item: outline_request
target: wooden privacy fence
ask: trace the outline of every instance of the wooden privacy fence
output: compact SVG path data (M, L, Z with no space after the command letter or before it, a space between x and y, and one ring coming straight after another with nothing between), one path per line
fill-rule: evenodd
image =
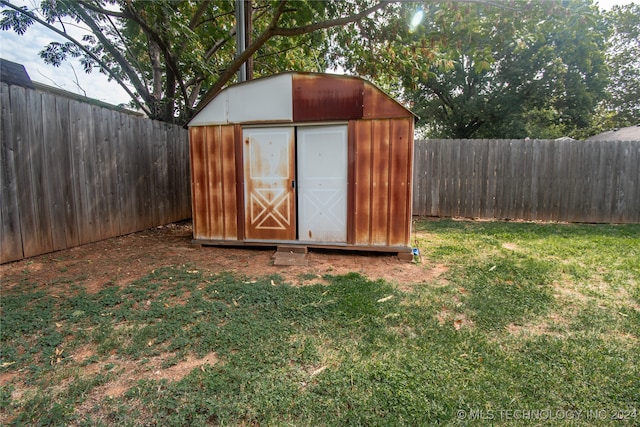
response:
M640 223L640 141L570 141L536 140L424 140L415 142L413 215L435 216L603 223Z
M0 262L7 262L125 234L188 218L191 214L188 142L188 133L183 128L29 89L2 84L1 90L0 205Z

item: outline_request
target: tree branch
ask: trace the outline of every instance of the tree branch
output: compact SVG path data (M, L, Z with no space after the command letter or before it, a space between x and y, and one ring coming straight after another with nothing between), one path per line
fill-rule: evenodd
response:
M304 26L289 28L284 28L274 27L272 31L272 36L293 36L305 34L319 30L348 24L359 20L375 11L380 9L388 3L387 1L382 1L369 8L364 10L357 14L349 16L311 24Z
M115 11L105 9L98 7L93 4L89 3L85 1L80 0L76 2L80 4L87 9L103 15L126 19L126 17L123 13Z
M148 116L150 112L143 103L140 102L137 96L133 93L116 73L104 62L92 52L79 42L65 32L61 31L47 22L39 18L30 11L26 11L16 6L5 0L0 0L0 3L25 15L64 38L70 41L81 49L85 54L93 59L120 85L131 98L137 106L143 110Z
M169 67L176 77L177 82L180 87L182 95L185 100L188 99L188 94L184 85L181 71L177 65L175 58L171 54L171 49L163 39L140 17L132 6L130 2L128 2L125 14L125 18L131 19L132 21L137 23L145 32L149 36L157 43L161 50L167 66Z
M382 1L373 6L354 15L349 16L289 29L282 28L278 28L277 24L285 10L287 4L287 0L281 0L275 13L267 29L258 37L254 41L249 47L233 60L213 85L207 94L201 100L200 105L204 105L216 96L234 75L246 60L250 57L263 45L271 38L275 36L279 36L300 35L312 32L320 29L324 29L347 24L358 20L387 5L388 1Z
M86 10L83 9L83 6L79 4L72 6L74 11L81 19L92 31L95 36L99 39L104 47L113 57L127 75L140 96L147 101L149 96L148 88L140 81L138 75L134 69L130 66L129 62L109 40L107 39L102 30L88 14Z
M221 48L229 41L232 40L235 35L236 31L235 27L230 33L229 36L223 39L219 39L205 54L204 57L207 61Z
M216 81L200 103L203 105L207 103L216 96L240 68L245 61L250 57L273 36L271 32L275 27L283 12L287 2L287 0L281 0L277 9L268 27L252 44L233 60Z
M133 64L137 69L143 83L146 87L149 84L144 77L143 69L141 65L134 55L124 37L119 29L118 29L111 16L107 15L106 18L111 25L112 29L120 40L120 42L125 49L128 56Z
M200 3L198 8L192 17L189 24L189 28L193 30L200 22L200 20L202 16L208 7L211 2L210 0L207 0Z

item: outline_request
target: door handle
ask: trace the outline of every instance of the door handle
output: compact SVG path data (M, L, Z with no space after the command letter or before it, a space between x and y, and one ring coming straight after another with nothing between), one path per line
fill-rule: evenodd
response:
M296 187L296 183L295 180L292 180L291 184L293 189L297 188Z

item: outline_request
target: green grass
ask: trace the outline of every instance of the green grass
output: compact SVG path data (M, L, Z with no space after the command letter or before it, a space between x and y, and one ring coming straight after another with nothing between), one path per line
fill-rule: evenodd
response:
M449 270L433 283L415 283L411 291L400 291L396 284L369 280L357 274L323 277L328 284L293 287L278 276L247 278L231 274L205 275L195 266L167 266L123 287L109 286L92 295L71 284L67 295L48 295L39 284L24 280L2 295L1 375L16 374L0 391L0 422L10 425L300 425L317 426L368 425L639 425L640 417L640 227L452 221L418 221L417 232L425 269L440 264ZM175 367L189 357L201 357L214 352L219 362L198 367L176 382L143 374L122 394L110 399L99 391L135 366L141 371ZM85 348L93 349L91 357L80 361L73 355Z

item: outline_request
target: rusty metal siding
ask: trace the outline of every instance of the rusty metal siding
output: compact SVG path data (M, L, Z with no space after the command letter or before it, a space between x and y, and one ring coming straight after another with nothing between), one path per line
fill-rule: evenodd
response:
M246 235L244 226L245 222L244 205L245 207L244 190L244 170L243 166L244 162L243 151L243 131L241 125L234 125L234 138L235 160L236 181L237 229L237 236L238 240L244 240Z
M412 117L411 113L386 94L370 83L364 83L364 99L363 118L368 119L380 119L395 118Z
M412 119L401 119L399 120L391 120L390 175L390 192L389 229L389 237L388 244L393 247L410 244L410 236L412 212L412 188L413 138Z
M410 242L411 209L410 205L411 197L410 181L411 177L412 130L412 118L384 120L366 120L354 121L350 127L354 132L353 140L355 145L353 201L354 244L361 246L408 246Z
M236 240L238 236L237 212L238 208L236 193L237 182L236 177L235 138L234 126L221 126L220 146L222 176L221 190L222 206L222 232L224 240Z
M233 126L207 126L190 128L193 205L194 239L225 240L237 240L237 230L236 167Z
M363 117L364 80L354 78L318 75L293 74L293 117L294 123L317 121L342 120L358 119Z
M388 239L389 214L390 168L390 158L392 154L390 152L389 121L385 120L372 120L372 150L373 156L371 164L372 169L371 226L370 245L387 245Z
M193 233L195 239L203 238L207 238L207 232L209 228L207 216L207 179L205 166L205 145L204 141L205 131L205 127L193 127L189 129L190 151L191 184L192 192L192 211Z
M353 136L355 148L354 175L355 176L353 189L354 197L353 221L355 230L355 245L370 245L371 227L372 172L372 138L371 121L362 121L358 120L353 122L354 136Z

